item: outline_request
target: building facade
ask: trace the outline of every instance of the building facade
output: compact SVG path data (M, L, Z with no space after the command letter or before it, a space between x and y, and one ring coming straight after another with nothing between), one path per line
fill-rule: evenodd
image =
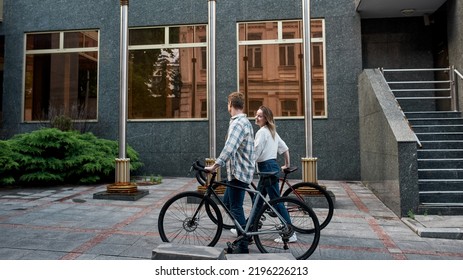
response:
M1 134L2 139L46 126L54 117L64 115L72 117L81 129L107 139L117 139L119 127L120 61L120 1L112 0L53 1L3 0L3 20L0 24L3 80ZM144 174L160 174L164 176L186 176L192 161L209 157L209 127L207 83L207 45L208 1L187 0L129 1L129 50L127 143L139 151L144 167L137 172ZM318 178L324 180L361 180L357 80L363 68L389 67L434 66L437 53L433 41L442 28L431 33L421 17L393 18L363 18L358 9L360 1L348 0L311 1L311 60L313 131L313 156L317 157ZM217 154L223 146L229 119L226 96L232 91L243 91L246 96L246 111L251 120L261 104L269 105L275 113L278 132L290 148L292 164L300 166L301 158L306 157L305 121L304 117L302 0L256 1L217 1L216 5L216 96ZM439 20L450 24L451 39L445 48L450 54L450 63L461 63L461 34L457 23L462 7L456 0L449 0L438 10Z

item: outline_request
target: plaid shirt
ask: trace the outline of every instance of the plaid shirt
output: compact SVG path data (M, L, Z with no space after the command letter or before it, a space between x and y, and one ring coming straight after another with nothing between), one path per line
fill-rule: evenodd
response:
M226 163L227 169L227 179L229 180L236 179L245 183L251 183L255 169L255 165L253 161L254 155L254 134L252 126L245 114L239 114L231 118L229 126L227 139L224 147L220 155L216 160L216 163L223 167Z

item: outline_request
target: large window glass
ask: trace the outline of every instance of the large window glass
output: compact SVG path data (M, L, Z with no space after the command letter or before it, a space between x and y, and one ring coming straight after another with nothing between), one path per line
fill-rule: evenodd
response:
M254 116L255 112L260 105L268 105L277 117L299 117L304 116L304 94L303 81L304 77L303 62L303 27L301 19L290 21L252 22L238 23L239 90L245 93L246 99L246 111L249 116ZM313 116L326 117L326 101L324 23L323 19L312 19L311 24L311 56L312 96Z
M207 118L207 60L206 25L190 25L184 26L139 28L130 29L129 34L130 41L129 46L128 117L133 120L140 119L180 119Z
M97 118L98 53L99 32L95 30L88 30L84 31L69 31L42 33L32 33L26 34L24 109L23 121L46 121L58 116L67 116L75 120L91 120Z
M0 127L2 127L3 121L3 84L4 64L4 36L0 36Z

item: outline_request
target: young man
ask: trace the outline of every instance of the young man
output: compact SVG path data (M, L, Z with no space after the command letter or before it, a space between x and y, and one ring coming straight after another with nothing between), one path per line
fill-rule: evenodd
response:
M231 116L226 142L224 147L214 165L205 168L212 172L221 166L226 165L227 171L227 179L229 184L245 188L251 183L253 176L255 167L254 158L254 134L252 126L247 117L243 112L244 106L244 95L239 92L233 92L228 97L228 111ZM245 227L246 219L243 208L243 203L245 192L246 191L234 188L227 188L226 195L229 200L231 212L243 228ZM248 238L243 238L238 241L236 249L232 253L236 254L243 253L249 253L248 247L249 243Z

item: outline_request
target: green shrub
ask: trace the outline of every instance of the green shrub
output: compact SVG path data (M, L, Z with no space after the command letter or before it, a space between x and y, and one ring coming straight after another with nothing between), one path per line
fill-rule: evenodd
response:
M73 129L73 125L72 120L70 117L63 115L58 115L60 116L56 116L51 119L50 124L52 128L57 128L63 131L69 131Z
M9 142L5 141L0 141L0 185L7 185L11 184L15 182L14 174L19 168L19 164L15 160L17 157L12 150Z
M118 142L99 138L90 133L82 134L76 131L63 131L56 128L45 128L29 133L16 135L11 140L1 141L0 160L0 174L3 178L0 184L17 184L28 185L42 183L52 184L63 183L77 183L90 184L109 180L114 178L115 166L115 159L118 155ZM131 162L131 170L135 170L142 166L137 152L128 145L127 156Z

